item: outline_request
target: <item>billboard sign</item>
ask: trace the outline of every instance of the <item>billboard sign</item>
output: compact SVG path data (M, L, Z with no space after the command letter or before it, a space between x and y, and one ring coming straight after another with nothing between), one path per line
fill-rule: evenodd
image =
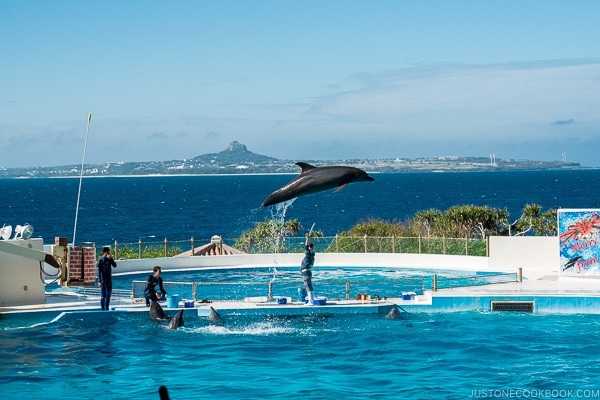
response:
M560 255L560 267L559 271L561 276L585 276L600 275L600 249L599 245L600 235L600 209L560 209L557 211L558 221L558 231Z

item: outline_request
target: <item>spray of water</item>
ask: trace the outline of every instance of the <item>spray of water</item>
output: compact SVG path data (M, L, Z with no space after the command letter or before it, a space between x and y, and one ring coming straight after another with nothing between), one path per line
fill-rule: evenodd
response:
M283 247L285 243L285 219L288 208L292 205L296 198L277 204L270 208L271 212L270 229L270 233L271 245L273 249L273 275L270 282L273 284L278 273L276 255Z

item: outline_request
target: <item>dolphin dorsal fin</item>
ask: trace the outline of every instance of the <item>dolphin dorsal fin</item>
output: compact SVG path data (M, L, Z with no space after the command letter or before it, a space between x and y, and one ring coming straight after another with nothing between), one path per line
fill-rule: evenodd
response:
M305 172L316 168L318 168L310 164L303 162L296 162L295 164L302 168L302 172Z

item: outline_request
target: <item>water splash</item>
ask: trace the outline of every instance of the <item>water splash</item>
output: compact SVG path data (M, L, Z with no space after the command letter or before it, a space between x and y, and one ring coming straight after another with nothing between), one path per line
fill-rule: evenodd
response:
M281 334L287 334L292 333L298 330L298 328L277 325L269 321L263 321L244 326L235 326L231 327L210 325L202 327L194 328L190 330L196 333L216 335L248 335L257 336Z
M271 237L274 253L278 253L282 248L285 241L285 221L286 215L288 208L292 205L296 198L274 205L270 210L271 212L270 228L271 230Z
M270 208L271 213L270 228L270 235L271 245L273 249L273 261L272 276L270 283L273 285L278 274L276 254L277 254L282 250L285 243L285 219L288 208L292 205L296 198L277 204Z

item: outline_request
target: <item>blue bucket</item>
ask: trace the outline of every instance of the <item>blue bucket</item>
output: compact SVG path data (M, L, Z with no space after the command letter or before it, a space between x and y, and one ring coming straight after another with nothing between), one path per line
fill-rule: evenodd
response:
M174 294L172 295L168 295L167 298L167 307L170 308L177 308L178 306L179 300L179 296L178 294Z

